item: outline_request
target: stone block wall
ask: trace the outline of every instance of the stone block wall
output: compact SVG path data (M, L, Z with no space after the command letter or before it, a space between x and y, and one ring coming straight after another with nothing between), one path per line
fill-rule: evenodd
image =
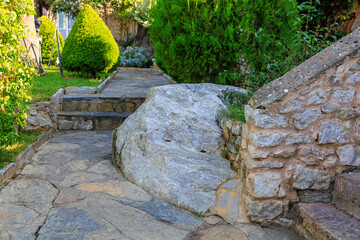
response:
M285 225L291 225L295 216L295 207L298 202L331 202L331 194L335 177L339 173L360 167L360 30L358 29L297 67L287 73L282 77L271 82L254 93L253 97L245 108L246 124L240 125L240 133L233 121L218 121L223 130L225 142L222 149L239 174L237 182L232 189L226 182L218 191L216 204L213 210L229 222L239 222L239 217L235 218L243 209L251 221L263 223L277 223ZM233 199L243 203L237 205L239 209L235 211L230 207L233 202L226 194L230 196L234 192L238 193Z

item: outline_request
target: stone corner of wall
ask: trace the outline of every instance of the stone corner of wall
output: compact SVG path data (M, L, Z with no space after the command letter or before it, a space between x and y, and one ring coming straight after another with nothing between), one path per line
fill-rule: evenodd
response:
M359 28L317 54L293 69L291 70L281 77L267 84L255 92L249 103L253 108L268 108L279 101L288 94L296 90L302 86L310 83L315 80L315 78L328 69L341 62L347 57L357 52L360 48L360 28Z

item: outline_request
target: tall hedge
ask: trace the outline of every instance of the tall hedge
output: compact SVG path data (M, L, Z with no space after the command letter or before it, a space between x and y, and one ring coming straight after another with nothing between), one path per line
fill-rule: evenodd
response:
M44 60L50 59L51 53L53 46L54 37L55 29L56 26L53 23L48 17L44 16L37 18L42 21L42 23L39 29L40 29L40 33L39 33L42 39L41 46L41 51L42 59L46 59ZM55 38L55 42L52 56L52 60L51 63L55 63L58 56L58 46L56 36ZM64 45L64 40L60 32L58 32L60 35L59 39L60 41L60 51L61 53Z
M86 5L79 14L67 39L63 51L63 64L64 68L70 71L78 72L86 75L90 74L95 75L99 73L105 73L109 71L117 61L119 57L119 49L117 44L110 31L103 21L91 7L90 5Z
M240 0L158 0L156 5L152 8L151 15L154 20L150 28L151 39L154 45L156 57L156 63L177 81L184 82L198 82L213 81L220 71L236 68L236 63L240 56L241 43L239 37L242 5Z
M25 47L20 44L26 36L25 29L25 24L23 21L24 16L28 16L34 13L33 0L0 0L0 154L5 148L13 143L18 138L18 126L24 126L27 115L26 113L27 109L26 102L29 97L26 92L31 86L31 79L35 73L35 70L29 62L29 56L26 51Z

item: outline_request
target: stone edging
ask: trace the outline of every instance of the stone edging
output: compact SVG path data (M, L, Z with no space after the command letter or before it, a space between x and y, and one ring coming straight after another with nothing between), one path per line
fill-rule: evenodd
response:
M331 67L344 61L346 57L357 53L360 48L360 27L358 29L344 37L340 40L317 54L290 71L281 77L267 84L254 93L254 95L248 104L255 108L268 108L279 101L288 94L296 90L300 87L311 83L321 74Z
M38 139L38 140L33 143L18 156L15 163L9 163L4 169L0 170L0 182L4 183L11 179L16 173L17 171L23 167L25 163L29 161L32 158L42 145L43 145L49 140L53 138L56 132L53 128L47 132L42 134Z
M161 74L165 78L171 82L171 84L178 84L178 83L166 74L159 69L147 68L143 68L127 67L118 67L117 70L129 70L133 71L150 72L157 72Z
M97 94L101 93L109 82L111 80L112 80L117 72L118 71L114 71L108 78L99 85L96 89Z

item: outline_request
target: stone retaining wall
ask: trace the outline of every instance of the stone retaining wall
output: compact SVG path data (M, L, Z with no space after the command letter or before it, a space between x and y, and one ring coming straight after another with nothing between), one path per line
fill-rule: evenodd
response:
M250 104L245 108L246 124L242 125L241 134L237 130L237 125L229 121L223 123L224 137L227 142L223 148L226 152L229 159L239 171L239 176L243 182L243 187L239 193L239 197L244 201L247 216L254 222L291 224L294 206L300 202L327 202L331 201L332 186L336 175L347 170L360 167L360 44L360 32L357 30L281 77L255 92Z

